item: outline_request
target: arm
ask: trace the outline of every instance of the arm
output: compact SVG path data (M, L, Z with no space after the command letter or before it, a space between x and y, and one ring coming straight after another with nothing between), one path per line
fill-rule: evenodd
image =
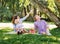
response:
M47 24L46 29L46 34L48 35L52 35L49 30L49 26Z
M23 21L26 19L28 19L26 18L30 15L29 14L28 12L27 15L24 17L20 19Z
M32 10L28 13L27 14L27 15L20 20L24 21L26 19L28 19L26 18L30 16L29 15L32 11Z
M14 23L13 26L14 31L16 31L16 25Z
M49 30L49 27L46 21L45 22L46 30L46 34L48 35L52 35L51 34Z
M36 31L37 33L37 27L35 22L34 24L34 28Z
M44 23L44 27L47 29L48 29L48 25L46 21L44 20L41 21Z
M46 29L49 29L49 27L46 21L44 21L45 23Z

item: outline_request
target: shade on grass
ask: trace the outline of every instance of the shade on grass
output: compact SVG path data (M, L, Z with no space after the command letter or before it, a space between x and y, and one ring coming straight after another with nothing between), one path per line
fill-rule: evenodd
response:
M60 37L60 28L55 28L50 31L52 34L53 35L57 37Z
M27 34L19 35L13 34L15 35L2 35L2 37L0 37L0 44L41 44L45 43L43 44L53 43L57 43L58 44L60 42L58 41L55 39L54 40L52 36L40 35L33 34L35 35L31 34Z
M57 37L55 33L56 31L51 30L52 36L47 36L47 35L38 35L38 34L21 34L21 35L17 35L17 34L3 34L6 33L6 31L8 32L6 28L5 31L0 30L0 44L60 44L60 40L57 40L57 38L60 38L58 36ZM59 35L59 31L58 31L58 35ZM3 32L1 33L1 32ZM11 31L11 30L10 30ZM54 34L55 34L55 35ZM54 35L54 36L53 36Z

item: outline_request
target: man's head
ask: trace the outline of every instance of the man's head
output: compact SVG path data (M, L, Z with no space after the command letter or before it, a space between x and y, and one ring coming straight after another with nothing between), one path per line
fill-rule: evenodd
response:
M40 20L41 17L39 15L35 15L34 17L35 21Z

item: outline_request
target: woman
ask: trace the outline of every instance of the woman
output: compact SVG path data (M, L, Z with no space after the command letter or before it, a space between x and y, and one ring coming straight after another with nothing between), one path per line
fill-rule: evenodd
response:
M45 20L41 20L41 17L37 15L34 16L35 22L34 23L35 29L39 32L37 33L42 34L51 35L48 29L48 26L46 21Z
M24 31L23 25L22 22L28 17L30 13L28 13L25 17L21 18L18 16L17 15L13 16L12 20L14 31L18 33L18 34L22 34Z

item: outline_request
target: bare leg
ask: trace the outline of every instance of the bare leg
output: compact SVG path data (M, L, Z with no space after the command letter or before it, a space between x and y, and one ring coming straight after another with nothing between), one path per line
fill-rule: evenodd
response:
M45 35L47 33L43 32L41 33Z

